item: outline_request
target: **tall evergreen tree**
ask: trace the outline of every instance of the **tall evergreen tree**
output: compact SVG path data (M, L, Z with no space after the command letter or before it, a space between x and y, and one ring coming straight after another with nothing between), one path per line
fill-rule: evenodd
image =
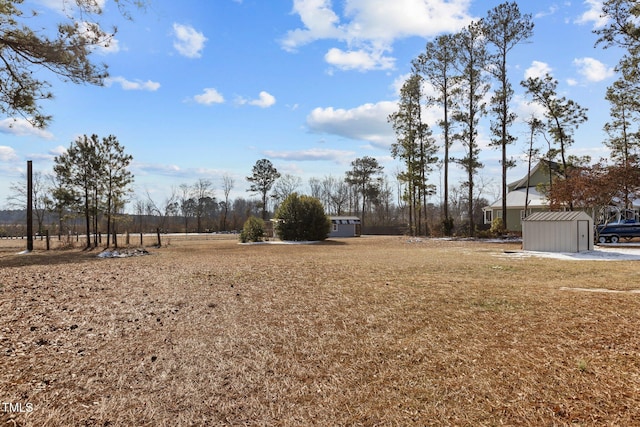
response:
M491 109L495 117L491 124L491 131L494 136L491 145L500 149L502 170L501 182L502 204L502 226L507 229L507 206L506 202L507 188L507 170L515 166L514 160L507 158L507 147L517 139L509 133L509 129L517 117L510 109L510 103L514 92L508 77L507 56L514 47L532 36L534 25L530 15L522 15L516 2L505 2L489 11L487 17L481 21L485 36L489 44L494 47L494 51L489 57L489 69L497 83L497 87L491 99Z
M97 213L94 208L97 204L94 196L99 192L100 178L102 167L99 154L99 138L95 134L90 137L86 135L80 136L73 142L65 153L55 157L54 171L60 183L68 188L70 192L77 195L81 202L80 209L85 218L87 249L91 247L91 233L92 219Z
M521 83L533 100L544 108L547 125L547 129L556 145L558 146L557 151L561 159L562 168L561 172L566 177L568 164L567 159L567 150L573 143L573 131L588 119L586 115L587 110L572 100L557 96L557 89L558 81L554 79L548 72L544 78L536 77L530 77Z
M456 64L458 71L456 94L459 100L458 108L454 115L454 119L460 125L460 132L453 137L460 140L467 150L465 157L457 160L467 174L467 180L464 184L467 189L468 207L469 235L475 236L474 205L474 178L478 170L483 166L479 159L478 135L479 119L486 114L486 106L483 99L489 88L485 71L487 60L486 38L484 37L482 25L478 22L474 22L455 36L455 41L458 47L458 52Z
M94 233L94 246L98 245L98 224L101 213L107 215L108 235L111 229L114 212L121 208L125 202L124 198L129 186L133 181L133 176L127 169L132 160L131 156L124 153L124 148L113 135L102 139L94 134L89 137L84 135L76 139L65 153L55 158L54 170L57 181L66 191L60 192L60 197L69 200L77 199L81 202L80 209L85 218L87 241L87 248L91 247L91 229Z
M133 159L131 155L125 153L125 147L121 145L115 136L111 135L102 139L100 146L100 155L104 164L104 174L106 203L107 235L107 247L110 246L110 236L113 231L114 237L113 244L117 245L115 238L115 215L124 205L127 192L130 190L129 185L133 182L134 176L128 169Z
M610 19L605 26L594 31L600 37L595 44L602 44L606 48L617 46L627 50L628 56L631 61L628 65L637 67L640 60L640 4L635 0L605 0L602 4L602 16Z
M375 198L380 190L381 179L383 168L376 159L368 156L364 156L351 162L352 169L346 172L346 176L345 181L356 188L361 198L362 207L361 212L361 221L363 227L365 223L365 213L367 201Z
M391 151L393 157L402 159L405 165L405 171L399 175L399 179L407 183L407 190L405 197L409 204L409 226L413 234L426 234L426 200L430 192L430 187L427 183L427 175L432 169L432 165L438 160L435 156L437 149L429 126L422 121L422 76L414 73L405 83L401 89L399 107L397 112L390 115L388 119L391 123L397 135L397 142L392 145Z
M632 171L638 162L640 145L640 131L633 125L640 120L639 110L637 106L640 101L640 90L625 79L620 79L607 89L606 98L610 104L610 121L603 126L609 138L604 143L611 151L611 157L617 167L627 171L622 175L631 178L633 175ZM622 181L622 193L625 207L630 207L630 194L636 190L631 183L636 180Z
M252 175L245 178L251 183L248 191L259 194L261 197L262 219L267 220L268 194L275 182L281 175L268 159L259 159L252 169Z
M454 109L455 101L454 92L455 72L455 64L457 56L457 46L454 35L444 34L427 43L425 50L413 62L413 68L423 76L434 87L436 94L428 103L442 107L444 117L438 122L443 132L443 167L444 171L443 194L443 227L446 235L451 235L452 227L449 211L449 163L450 159L449 152L452 138L450 112Z

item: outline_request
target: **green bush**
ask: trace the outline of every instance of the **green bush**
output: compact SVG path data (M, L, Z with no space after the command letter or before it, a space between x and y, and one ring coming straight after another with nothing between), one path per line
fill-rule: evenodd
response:
M265 232L265 225L263 220L259 218L251 216L245 221L242 232L240 234L240 239L242 243L253 242L259 242L263 241L264 236Z
M501 236L505 232L502 219L503 218L497 217L492 220L490 231L490 233L494 236Z
M331 225L329 218L325 214L322 203L316 198L293 193L281 204L276 213L275 217L277 221L275 229L281 240L296 241L321 241L326 239L329 233Z

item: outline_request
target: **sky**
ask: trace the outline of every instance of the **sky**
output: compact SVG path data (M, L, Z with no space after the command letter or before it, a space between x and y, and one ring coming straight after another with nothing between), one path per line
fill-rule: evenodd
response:
M106 30L118 26L113 43L92 53L95 61L107 63L110 75L104 86L76 85L48 75L55 98L41 105L54 119L46 129L34 129L23 121L0 116L0 208L5 207L10 183L23 181L28 159L33 161L34 172L51 173L54 159L81 135L115 136L134 160L130 169L135 176L134 197L154 199L160 205L179 184L192 184L202 178L212 181L215 197L223 199L222 176L234 178L232 197L251 197L246 179L257 160L267 157L281 173L301 177L303 184L298 191L307 192L309 178L343 177L354 159L369 155L379 161L392 184L401 164L390 156L390 148L396 137L386 118L397 109L398 92L411 69L411 62L435 36L458 31L502 2L485 0L185 0L151 0L147 11L133 11L133 20L123 19L112 0L98 0L105 5L99 21ZM592 156L594 160L608 156L603 128L608 119L609 105L603 95L616 78L614 68L623 52L594 46L597 37L592 31L602 26L599 0L531 0L518 2L522 13L530 14L535 25L533 37L513 48L508 59L509 77L516 93L511 106L520 118L511 131L518 139L507 154L517 159L517 167L509 171L508 182L526 176L525 152L530 138L522 121L541 110L528 102L519 82L530 76L543 76L547 71L559 81L558 93L587 108L589 120L576 131L571 154ZM491 138L489 117L482 122L479 137L483 167L477 176L478 187L490 202L499 197L501 174L500 151L488 147ZM63 20L62 0L26 0L24 4L40 13L40 19L50 24ZM439 110L429 110L424 114L440 144ZM452 167L450 184L457 187L465 174L457 167ZM436 168L429 180L440 187L441 172ZM453 145L451 156L463 157L463 146ZM542 148L546 143L542 138L535 143ZM431 201L439 203L438 194Z

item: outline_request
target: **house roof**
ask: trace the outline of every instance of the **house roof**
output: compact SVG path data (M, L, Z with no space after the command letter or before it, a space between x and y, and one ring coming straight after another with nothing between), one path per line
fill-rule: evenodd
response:
M591 219L591 217L586 213L582 211L573 211L551 212L537 212L530 215L523 219L523 221L573 221L579 219Z
M508 208L525 208L526 188L518 188L507 193L507 199L506 199ZM545 196L538 192L535 187L529 187L528 200L527 208L544 208L548 207L548 201ZM502 198L499 198L498 200L484 209L484 210L495 209L502 209Z
M555 174L557 174L559 170L560 166L558 163L546 160L540 160L534 167L529 174L520 179L508 184L508 188L512 191L516 189L526 188L529 175L530 176L534 176L543 166Z

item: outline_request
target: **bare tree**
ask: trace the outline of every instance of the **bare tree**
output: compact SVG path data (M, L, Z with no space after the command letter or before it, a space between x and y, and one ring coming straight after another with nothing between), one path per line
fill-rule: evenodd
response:
M41 172L37 171L33 173L32 182L32 197L33 209L38 225L38 233L42 233L45 214L49 211L51 206L50 189L47 183L46 175ZM27 205L27 179L25 174L23 181L11 183L9 189L10 192L6 199L8 207L25 210Z
M169 194L161 204L157 204L153 199L147 189L146 194L146 210L151 211L152 215L157 216L159 219L158 226L160 230L166 232L168 228L168 224L167 223L168 217L176 215L179 208L178 195L178 191L173 185Z
M223 209L222 230L227 232L227 219L229 210L230 198L230 193L234 187L235 181L229 174L225 174L222 178L222 188L224 196Z
M297 191L297 190L302 184L302 178L289 174L285 174L276 181L274 185L272 197L276 200L277 203L284 201L288 196Z
M188 233L188 223L189 217L193 215L194 211L193 201L192 196L192 187L184 183L179 185L179 193L178 200L180 208L180 211L183 217L184 223L184 229L185 233Z

